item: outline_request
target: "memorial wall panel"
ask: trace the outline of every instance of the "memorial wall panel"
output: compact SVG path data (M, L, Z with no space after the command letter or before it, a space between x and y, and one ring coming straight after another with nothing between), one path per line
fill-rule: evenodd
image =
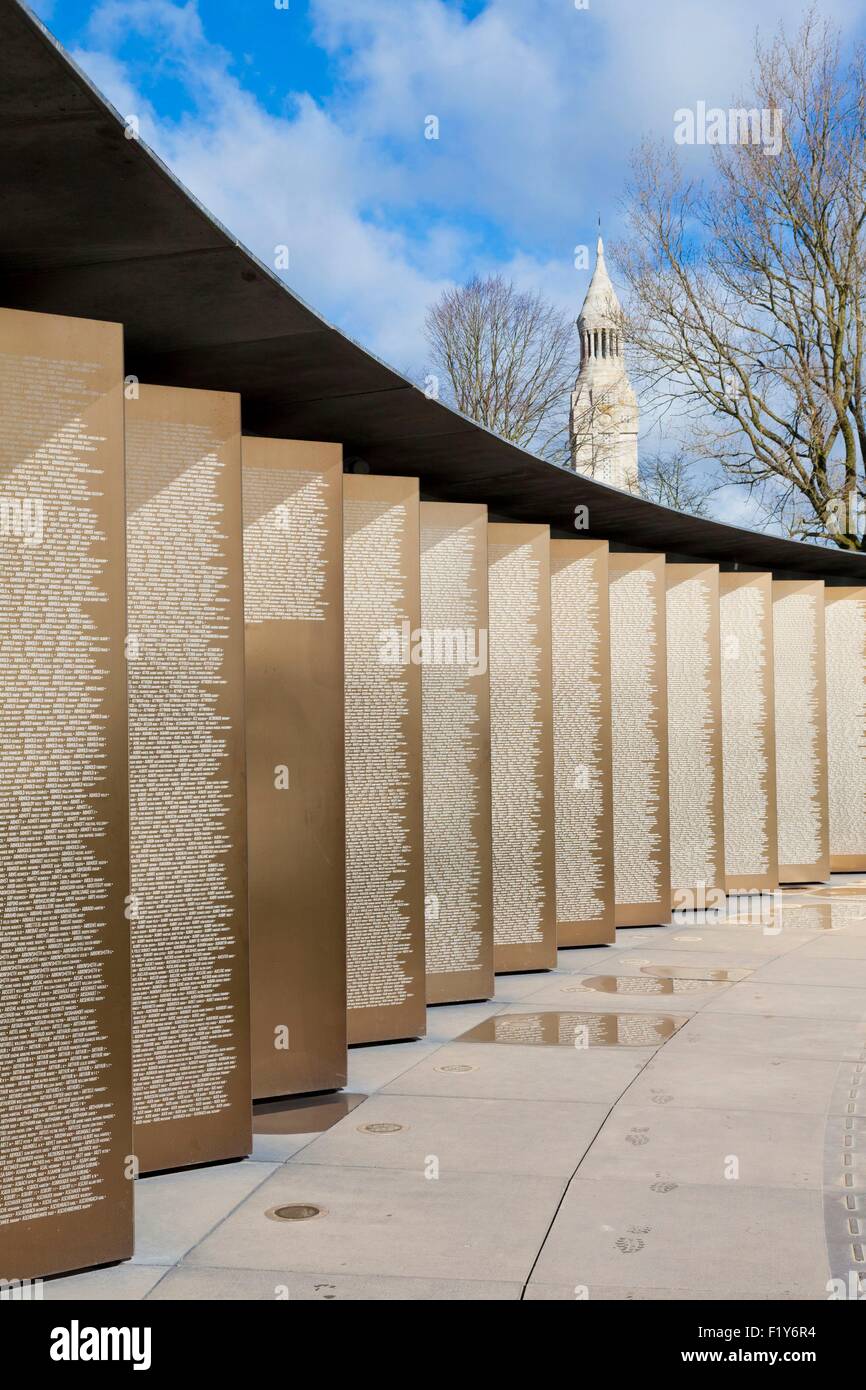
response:
M617 926L651 925L670 921L671 901L667 720L666 595L665 556L660 554L613 552L609 554L614 855L615 877L615 922Z
M826 586L825 593L828 767L829 846L831 872L854 872L866 870L866 586Z
M725 879L728 892L774 891L779 885L777 839L772 606L772 577L769 573L725 572L719 577L725 854Z
M552 968L556 963L555 857L549 527L515 523L491 523L488 530L489 631L493 881L494 965L497 972Z
M0 314L0 875L0 1279L14 1281L125 1259L133 1252L129 923L123 910L128 889L123 448L123 343L120 325L2 310Z
M609 943L615 941L614 912L613 845L608 574L608 543L602 540L552 540L550 547L554 750L557 932L559 947Z
M421 703L419 486L417 479L351 474L344 477L347 983L349 1043L363 1043L423 1035L426 1026Z
M666 614L669 792L671 880L676 910L705 908L707 891L725 892L725 865L719 633L719 570L715 564L667 564L666 569L667 597Z
M782 883L823 881L830 872L828 824L824 587L822 581L773 581L774 693L775 715L779 876Z
M423 706L424 830L427 997L429 1004L488 998L494 993L487 570L487 509L485 504L421 502L421 606L423 630L430 652L422 667Z
M260 1098L340 1088L346 1082L345 811L344 777L342 451L340 445L245 437L243 443L244 592L246 672L246 729L253 1095Z
M130 824L133 1033L134 1146L141 1172L232 1158L251 1151L251 1116L244 731L243 558L242 549L240 399L235 394L144 385L126 404L126 455Z

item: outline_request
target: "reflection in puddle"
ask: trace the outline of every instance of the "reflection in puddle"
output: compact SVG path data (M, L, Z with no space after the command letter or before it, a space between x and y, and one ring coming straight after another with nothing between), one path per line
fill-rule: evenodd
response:
M814 896L821 898L828 897L834 899L838 898L856 901L862 903L866 903L866 885L862 884L844 885L817 888L812 890Z
M693 966L672 964L668 965L641 962L643 974L664 978L671 978L677 981L706 981L712 983L732 983L742 981L753 972L745 968L713 968L701 965Z
M655 1014L591 1013L546 1011L542 1013L526 1013L492 1016L462 1035L455 1041L549 1046L592 1047L637 1047L656 1046L670 1038L687 1019Z
M670 970L657 971L655 967L645 968L639 976L590 976L571 986L564 987L569 991L584 989L615 995L645 996L687 994L708 990L717 984L727 982L727 972L721 971L712 972L717 978L710 978L711 972L705 970L691 977L683 976Z
M718 918L717 927L758 927L765 935L778 935L785 931L821 931L844 930L844 923L853 919L853 913L858 909L851 902L792 901L785 898L781 907L775 909L763 919L757 919L748 913L742 914L733 913Z
M785 885L781 891L786 896L790 895L840 896L845 897L860 896L866 902L866 879L857 881L844 883L821 882Z
M309 1097L299 1097L253 1102L253 1133L266 1135L286 1135L324 1132L352 1111L368 1097L364 1094L352 1093L338 1093Z
M773 924L786 930L816 930L823 931L844 930L845 923L851 920L856 907L850 903L816 902L801 902L786 903Z

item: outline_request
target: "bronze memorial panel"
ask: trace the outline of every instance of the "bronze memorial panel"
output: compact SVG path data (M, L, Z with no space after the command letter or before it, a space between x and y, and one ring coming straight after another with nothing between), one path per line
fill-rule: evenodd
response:
M673 906L678 911L717 906L725 892L725 860L722 754L719 620L719 570L715 564L667 564L666 618L670 847Z
M776 747L779 876L782 883L822 881L830 876L828 813L824 586L821 580L773 581L774 691Z
M769 573L725 572L720 575L720 627L726 890L735 893L773 891L779 886L776 810L775 728L774 713L772 605L772 577Z
M831 871L856 872L866 870L866 586L825 586L828 765L829 843Z
M490 523L488 531L489 630L493 878L494 965L497 973L549 968L556 966L556 935L554 800L549 527L517 523Z
M613 552L609 553L614 852L615 874L615 921L617 926L651 925L670 921L671 908L667 719L666 600L665 556L661 554Z
M124 911L128 886L123 439L123 345L121 325L2 309L0 316L0 768L0 1149L0 1280L17 1281L129 1258L133 1247L129 922Z
M251 1116L243 698L243 571L241 509L240 399L236 394L142 385L126 403L126 454L131 893L129 906L132 934L134 1145L141 1172L237 1157L251 1151Z
M607 541L554 539L550 545L554 744L557 932L559 947L610 943L615 940L610 697L610 665L608 575L608 545Z
M247 437L242 440L249 906L250 919L252 1080L254 1097L262 1098L341 1088L346 1083L345 818L343 723L343 618L342 447L334 444Z
M347 473L344 478L347 985L349 1043L358 1044L423 1035L426 1028L422 779L419 491L418 479Z
M423 629L431 654L422 666L423 711L425 900L427 996L429 1004L489 998L494 993L493 948L487 568L487 507L482 503L421 502L421 608Z

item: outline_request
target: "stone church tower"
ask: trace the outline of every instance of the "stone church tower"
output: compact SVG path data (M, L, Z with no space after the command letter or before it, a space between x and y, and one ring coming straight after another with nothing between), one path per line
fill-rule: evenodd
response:
M620 306L606 267L602 239L599 235L595 269L578 319L581 347L580 369L571 399L570 430L572 467L598 481L638 493L638 403L626 370L620 324Z

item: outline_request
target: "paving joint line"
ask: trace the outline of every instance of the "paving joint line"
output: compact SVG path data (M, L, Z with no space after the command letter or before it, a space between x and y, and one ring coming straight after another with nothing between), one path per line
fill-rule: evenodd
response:
M583 1164L605 1125L623 1098L671 1039L665 1039L619 1094L610 1106L590 1142L582 1153L561 1194L522 1287L519 1301L524 1301L527 1290L565 1199Z

